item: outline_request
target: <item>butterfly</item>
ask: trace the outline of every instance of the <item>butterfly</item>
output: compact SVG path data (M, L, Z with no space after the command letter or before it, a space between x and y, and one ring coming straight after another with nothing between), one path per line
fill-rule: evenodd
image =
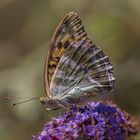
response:
M87 102L89 100L93 100L94 97L100 94L105 94L111 91L114 87L115 79L113 75L113 67L109 60L108 56L104 54L104 53L101 49L96 47L96 46L88 36L80 18L75 12L69 12L60 23L54 33L51 43L51 47L45 63L45 86L46 96L39 98L40 102L45 106L46 110L55 109L61 108L63 106L68 107L73 104L79 104Z

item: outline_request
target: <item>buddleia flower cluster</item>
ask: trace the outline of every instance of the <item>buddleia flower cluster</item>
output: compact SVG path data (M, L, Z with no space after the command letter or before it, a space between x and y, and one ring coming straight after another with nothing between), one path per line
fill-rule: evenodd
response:
M123 111L113 103L111 102L104 103L102 102L93 102L81 107L71 106L70 110L56 118L53 118L50 122L46 123L43 129L38 135L36 138L33 134L32 139L33 140L126 140L131 136L135 135L137 132L135 125L133 125L133 117L124 111Z

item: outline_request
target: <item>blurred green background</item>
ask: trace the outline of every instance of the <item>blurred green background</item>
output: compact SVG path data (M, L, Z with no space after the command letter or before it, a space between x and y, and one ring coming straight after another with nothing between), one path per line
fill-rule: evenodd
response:
M44 95L43 79L45 58L48 50L51 38L56 27L60 21L69 11L76 11L81 18L89 35L97 45L103 49L109 57L115 68L116 83L113 98L116 103L123 109L134 115L139 116L140 112L140 34L140 0L107 0L105 1L99 0L40 0L42 1L35 0L0 0L0 97L7 96L28 96L35 97ZM20 100L13 100L6 102L0 98L0 139L7 140L30 140L33 133L37 134L41 129L43 125L41 107L40 103L36 101L29 102L25 104L20 105L13 108L11 104ZM43 116L46 120L47 115Z

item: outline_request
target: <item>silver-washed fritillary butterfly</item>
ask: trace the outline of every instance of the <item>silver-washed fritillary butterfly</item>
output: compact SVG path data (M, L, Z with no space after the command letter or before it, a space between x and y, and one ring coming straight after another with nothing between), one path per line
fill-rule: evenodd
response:
M57 28L53 36L51 44L51 48L46 61L45 70L45 81L46 97L42 97L39 99L42 104L45 105L46 109L55 109L59 108L63 106L67 107L73 104L85 103L88 99L92 100L96 95L103 94L110 92L114 87L115 79L113 75L113 67L110 62L107 55L105 55L103 51L97 47L87 35L85 31L84 27L79 17L75 12L71 12L65 16L65 17L60 23Z

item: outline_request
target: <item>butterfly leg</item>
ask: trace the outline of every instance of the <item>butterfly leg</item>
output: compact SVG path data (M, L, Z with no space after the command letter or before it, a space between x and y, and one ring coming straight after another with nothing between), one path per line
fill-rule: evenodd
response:
M53 119L52 115L51 115L49 110L46 109L47 112L50 119L52 120Z
M58 105L68 111L70 111L70 109L59 103L58 104Z

